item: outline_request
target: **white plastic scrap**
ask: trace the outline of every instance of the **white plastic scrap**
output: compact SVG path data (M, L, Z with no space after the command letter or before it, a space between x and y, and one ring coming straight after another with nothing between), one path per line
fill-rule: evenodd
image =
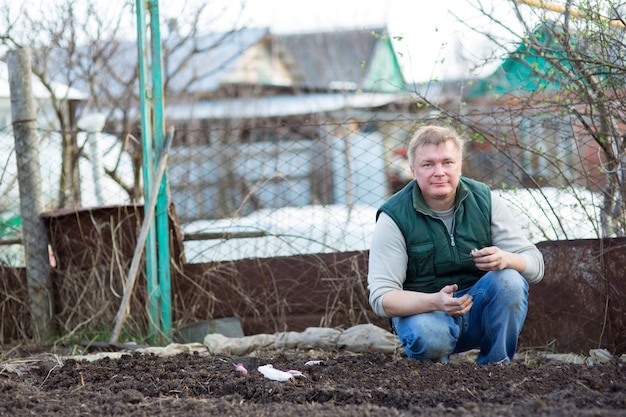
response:
M283 382L291 379L296 376L303 376L302 372L295 370L282 371L274 368L272 364L266 364L258 367L259 372L261 372L266 378L277 381Z
M320 360L310 360L305 363L305 366L312 366L322 364L322 361Z
M591 349L589 352L590 357L586 360L588 365L592 365L595 363L604 363L610 361L613 357L611 353L606 349Z

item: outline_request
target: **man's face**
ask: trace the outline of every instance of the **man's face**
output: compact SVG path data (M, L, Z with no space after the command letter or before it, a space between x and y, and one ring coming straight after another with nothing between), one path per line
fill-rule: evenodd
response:
M427 205L432 209L442 211L453 207L456 190L461 174L462 163L460 151L453 140L449 140L444 143L439 145L435 145L429 144L418 147L415 151L414 160L411 169L413 176L420 188L423 197Z

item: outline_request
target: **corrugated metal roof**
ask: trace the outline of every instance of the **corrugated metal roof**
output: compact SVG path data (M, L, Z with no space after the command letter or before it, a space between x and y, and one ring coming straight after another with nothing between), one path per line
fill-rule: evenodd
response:
M178 104L166 107L166 118L173 120L206 119L232 119L263 118L312 114L342 110L348 108L370 108L382 106L408 98L407 94L337 94L290 95L265 97L253 97L237 99L224 99L185 104Z

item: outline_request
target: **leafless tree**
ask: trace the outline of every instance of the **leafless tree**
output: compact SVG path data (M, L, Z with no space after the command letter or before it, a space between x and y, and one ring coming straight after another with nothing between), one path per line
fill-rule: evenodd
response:
M0 7L4 11L0 29L0 42L6 49L28 47L32 52L33 71L50 91L56 114L57 127L63 136L63 173L59 191L59 206L63 207L71 201L80 201L79 190L78 159L83 151L76 144L76 124L81 115L91 112L103 113L108 121L104 131L119 136L132 158L134 175L133 179L123 178L114 170L107 171L108 175L124 187L133 201L141 199L143 195L141 185L141 146L138 53L135 2L128 0L121 2L104 2L96 0L57 0L35 5L10 8L7 0ZM185 0L179 6L176 16L160 13L163 40L161 51L165 68L163 82L169 104L188 97L188 86L208 75L187 71L189 61L217 46L221 40L237 31L237 27L208 42L200 43L200 32L210 32L212 23L221 15L219 11L207 11L209 2L189 2ZM57 81L87 94L88 100L68 107L63 97L56 97L53 85ZM169 88L173 79L179 81L174 88ZM179 75L186 70L184 77Z

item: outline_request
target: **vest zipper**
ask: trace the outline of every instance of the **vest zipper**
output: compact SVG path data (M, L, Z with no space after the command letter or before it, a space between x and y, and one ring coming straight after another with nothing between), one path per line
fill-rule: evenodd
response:
M454 231L456 219L456 212L458 208L454 210L452 219L452 223L449 232L445 223L444 219L437 216L433 216L432 213L430 216L441 222L448 233L449 235L451 248L456 246L454 235Z
M453 212L453 215L452 222L449 234L451 247L455 247L455 241L454 234L456 218L456 213L457 209L456 208Z

